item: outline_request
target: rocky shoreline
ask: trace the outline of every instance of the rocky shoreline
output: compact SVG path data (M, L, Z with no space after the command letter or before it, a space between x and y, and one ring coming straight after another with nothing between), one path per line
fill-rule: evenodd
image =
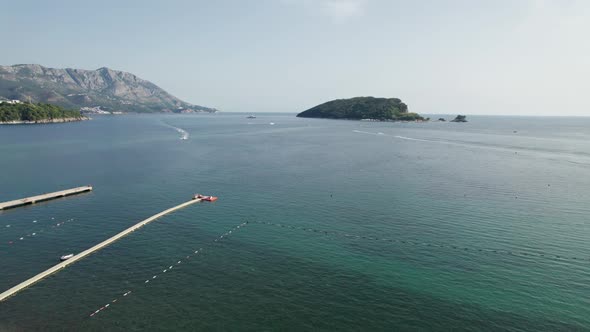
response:
M90 120L90 118L86 117L82 117L84 118L68 118L52 119L48 119L33 121L14 121L0 122L0 125L4 124L5 125L9 125L30 124L43 124L56 123L60 123L73 122Z

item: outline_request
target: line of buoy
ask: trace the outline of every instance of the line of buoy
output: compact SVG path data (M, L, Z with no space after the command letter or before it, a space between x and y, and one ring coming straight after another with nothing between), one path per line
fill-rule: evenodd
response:
M585 258L543 253L536 253L498 249L465 247L461 246L412 240L405 240L389 238L383 238L375 236L353 234L342 232L322 230L310 227L303 227L287 224L259 221L246 221L214 239L213 244L227 238L238 230L249 224L263 225L267 225L276 227L315 233L322 236L336 236L349 239L357 240L361 239L386 243L398 243L408 245L444 248L461 251L478 252L484 252L498 254L505 254L513 256L530 257L535 257L549 259L571 260L584 261L590 261L590 258ZM129 289L118 298L116 298L109 303L92 312L89 316L92 317L111 306L109 305L113 303L132 293ZM183 260L179 260L174 264L169 266L160 271L164 273L170 272L176 266L181 264ZM149 286L160 274L156 274L149 278L142 282L145 286ZM203 252L204 248L199 248L184 258L188 259Z
M535 257L545 259L567 260L584 261L590 261L590 258L560 255L542 252L527 252L520 250L513 250L486 248L478 248L468 247L438 243L427 242L416 240L405 240L390 238L382 238L374 236L359 235L340 232L320 230L313 228L302 227L284 224L260 221L248 221L254 224L275 226L277 227L304 231L353 239L358 239L378 241L387 243L388 242L392 242L417 246L444 248L472 252L484 252L498 254L502 254L520 257Z
M4 229L5 228L9 228L13 226L10 224L5 224L5 226L4 224L2 228ZM36 221L37 220L33 221L36 222Z
M160 270L161 272L153 275L143 281L143 285L147 287L151 285L161 274L168 273L172 270L179 265L183 263L183 259L179 259L173 264ZM103 311L111 307L111 305L117 302L123 298L131 294L132 292L131 290L127 290L118 297L116 297L108 303L93 311L89 315L89 317L93 317ZM214 243L224 239L227 239L229 235L240 229L241 229L248 224L245 222L236 226L235 226L228 231L213 240ZM192 257L203 253L204 249L201 247L191 251L191 253L183 257L186 260L191 259Z
M6 241L7 246L8 245L12 245L25 240L27 238L31 238L43 233L47 230L54 228L58 228L66 224L66 223L70 223L74 221L76 219L72 218L61 222L59 222L55 224L49 225L35 232L31 232L14 240L10 240Z
M34 224L38 224L39 222L40 221L54 220L56 218L52 217L51 219L41 219L41 220L36 219L31 222ZM0 229L12 228L11 227L13 226L12 222L11 224L5 224L1 226L0 225ZM22 222L17 222L17 224L21 225L22 225ZM43 222L39 223L42 224L42 223Z

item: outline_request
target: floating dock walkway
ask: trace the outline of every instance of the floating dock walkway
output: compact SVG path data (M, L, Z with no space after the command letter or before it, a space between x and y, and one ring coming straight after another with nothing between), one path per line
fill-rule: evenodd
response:
M195 203L200 202L206 199L196 197L190 201L189 201L161 212L146 219L125 230L102 242L92 247L77 254L72 257L25 281L1 293L0 294L0 302L3 301L9 297L56 272L107 246L138 229L155 220L165 215Z
M33 204L38 202L43 201L54 199L67 196L81 193L91 191L93 190L92 186L83 186L79 187L40 195L0 203L0 210L12 208L29 204Z

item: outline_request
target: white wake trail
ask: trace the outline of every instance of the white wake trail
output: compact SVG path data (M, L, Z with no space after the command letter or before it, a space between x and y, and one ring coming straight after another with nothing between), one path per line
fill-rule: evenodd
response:
M180 135L180 140L186 140L189 138L190 134L185 130L181 128L176 127L166 123L163 123L167 126L177 131Z
M378 133L369 132L357 130L353 130L353 132L366 134L375 135L382 135L389 136L391 135L386 135L380 132Z
M396 138L407 140L415 141L428 142L444 143L448 143L446 142L434 141L430 140L420 139L413 138L402 136L393 136Z
M174 127L175 130L181 134L180 139L183 140L187 140L189 137L190 136L188 132L187 131L177 127Z
M373 135L378 136L386 136L401 139L414 141L429 142L442 143L446 143L448 142L437 141L422 139L413 138L402 136L397 136L385 134L381 132L377 132L377 133L363 131L357 130L353 130L353 132L358 133Z

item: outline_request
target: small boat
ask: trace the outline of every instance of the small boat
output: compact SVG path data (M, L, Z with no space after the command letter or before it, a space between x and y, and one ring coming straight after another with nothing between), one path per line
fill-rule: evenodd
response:
M195 194L193 198L194 199L199 199L205 201L213 202L217 200L219 198L215 196L202 195L200 194Z
M75 255L73 254L66 254L68 255L64 255L60 257L60 261L64 261L73 257Z
M254 119L257 117L253 115L250 115L246 118L250 119Z

